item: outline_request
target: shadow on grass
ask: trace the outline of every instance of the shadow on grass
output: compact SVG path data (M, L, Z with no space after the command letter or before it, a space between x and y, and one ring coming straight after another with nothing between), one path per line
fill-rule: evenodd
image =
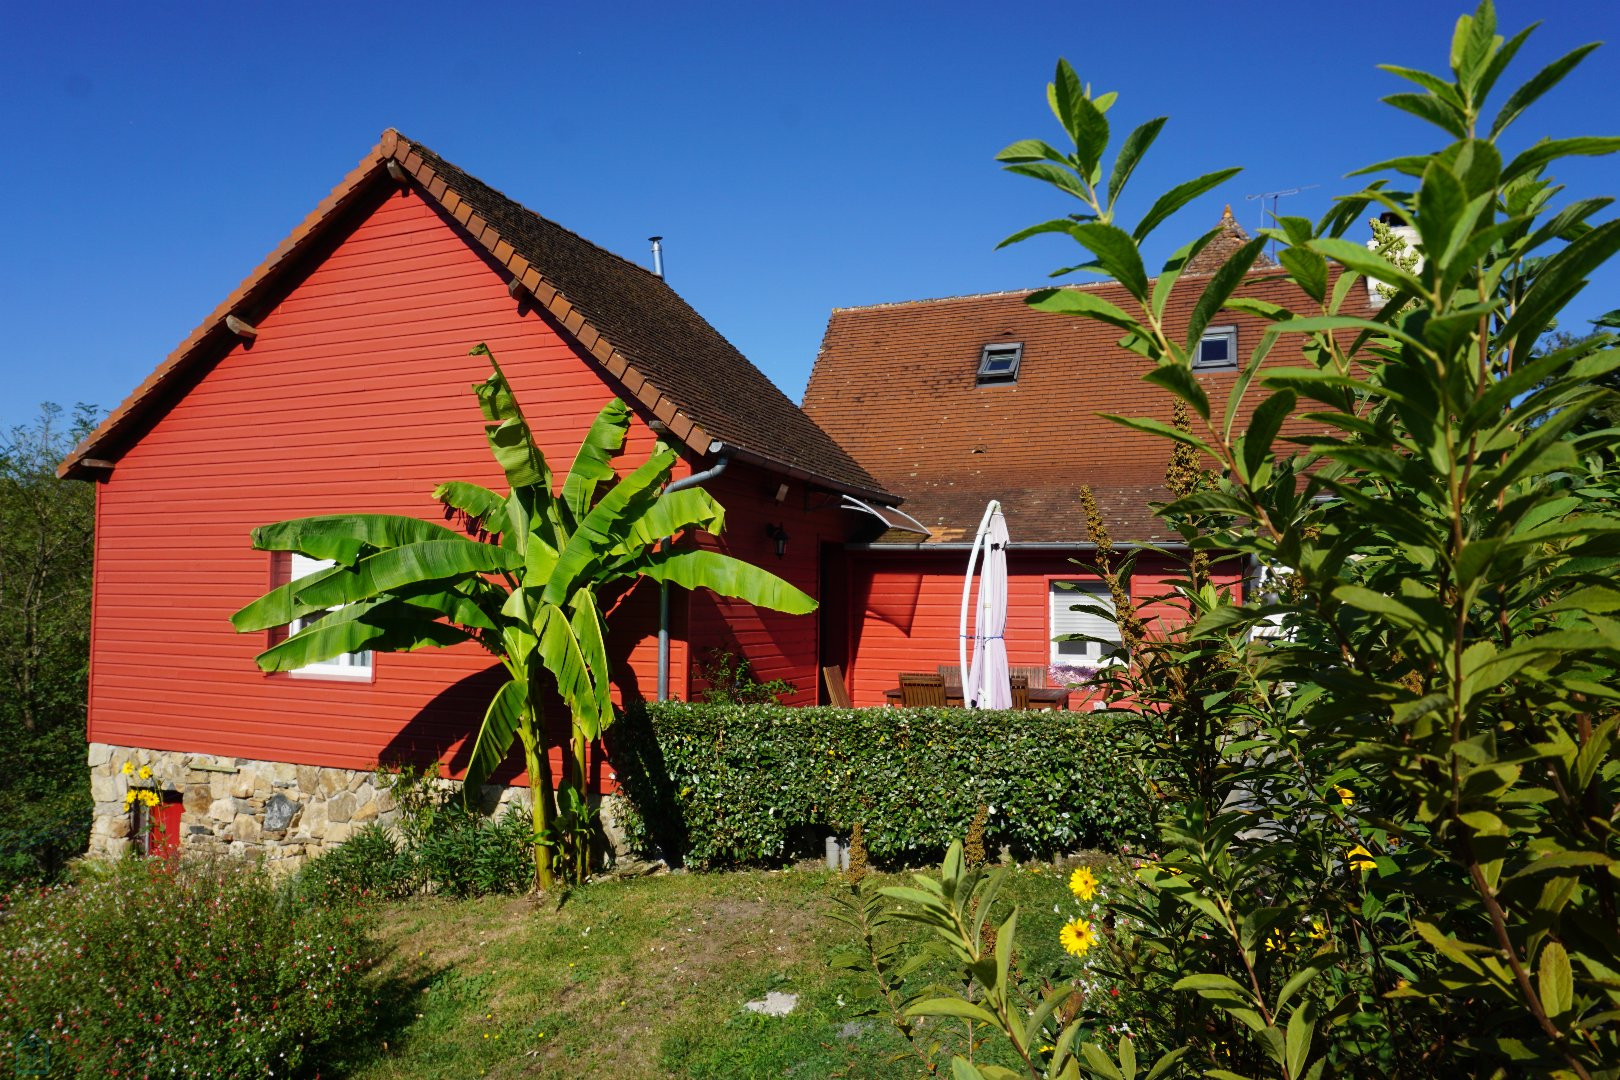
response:
M315 1056L319 1062L315 1075L326 1077L343 1077L353 1075L373 1064L392 1055L406 1036L407 1029L419 1022L424 996L456 979L456 973L447 965L404 972L392 956L380 957L367 976L372 988L372 1003L362 1022L349 1029L338 1039L328 1043Z

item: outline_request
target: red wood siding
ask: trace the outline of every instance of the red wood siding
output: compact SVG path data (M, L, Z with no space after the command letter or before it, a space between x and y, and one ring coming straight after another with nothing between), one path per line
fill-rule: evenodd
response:
M933 672L939 664L957 664L963 579L969 554L964 550L945 553L857 552L850 556L850 681L853 703L858 707L884 705L884 691L899 685L900 672ZM1005 640L1010 665L1046 665L1050 658L1049 582L1054 579L1085 580L1088 576L1061 554L1012 552L1009 556L1008 617ZM1167 593L1171 566L1144 557L1132 581L1132 596L1137 602ZM1085 695L1071 694L1070 708L1087 707ZM1152 604L1144 614L1168 614L1164 604ZM1232 572L1216 577L1220 584L1232 584Z
M486 340L501 361L554 468L564 473L591 420L616 388L537 314L520 314L496 271L441 214L413 194L395 194L375 209L276 309L259 320L257 340L223 357L123 458L99 490L89 738L94 741L353 768L396 756L441 757L459 766L458 744L474 729L499 674L489 656L473 646L375 657L375 681L358 683L263 675L252 662L267 637L234 634L227 617L269 586L269 556L248 546L252 527L285 518L356 510L442 518L429 493L440 480L463 479L505 488L485 444L480 413L469 387L488 373L487 360L467 355L469 346ZM656 595L644 585L612 615L613 641L628 684L651 696L656 666ZM638 417L623 459L629 468L644 459L656 437ZM684 694L685 649L673 647L674 691Z
M703 537L703 543L771 571L814 597L820 597L820 564L823 543L843 544L859 522L853 513L837 508L838 496L808 489L804 483L739 463L705 487L727 509L727 526L721 538ZM785 679L796 685L797 693L782 700L789 705L814 705L818 696L820 612L795 616L761 609L700 590L690 595L688 632L692 697L698 696L705 685L698 674L716 648L747 659L757 680ZM780 525L789 536L784 555L779 558L766 528ZM780 484L787 484L787 494L779 504L775 498Z

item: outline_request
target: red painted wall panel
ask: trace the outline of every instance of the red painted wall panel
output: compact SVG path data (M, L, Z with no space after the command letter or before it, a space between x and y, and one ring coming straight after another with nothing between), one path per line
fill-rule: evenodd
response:
M922 553L852 552L850 566L850 681L853 703L858 707L883 705L885 690L898 686L900 672L933 672L939 664L957 664L963 578L968 562L968 552ZM1083 580L1089 576L1060 554L1013 552L1009 554L1008 618L1005 640L1010 665L1046 665L1050 659L1049 582L1055 578ZM1137 602L1167 593L1166 579L1173 569L1163 561L1143 558L1132 581L1132 596ZM1090 707L1087 694L1071 694L1070 708ZM1152 604L1146 614L1170 617L1164 604ZM1221 572L1216 582L1228 586L1234 581L1233 572Z
M823 544L843 544L863 523L854 512L838 508L838 496L807 489L806 484L745 464L736 464L705 487L727 510L727 526L721 538L703 537L701 542L772 572L814 597L819 597ZM782 699L786 705L813 705L818 701L820 613L793 615L760 609L703 590L689 595L689 624L691 697L698 698L705 685L699 674L715 650L727 651L748 660L757 681L788 680L798 691ZM767 526L780 526L789 536L783 556L779 557ZM781 502L775 500L781 484L788 487ZM827 632L846 633L842 626Z
M394 195L383 203L273 311L259 320L257 340L228 354L132 447L99 489L89 738L95 741L355 768L401 753L461 761L455 752L476 723L498 676L492 658L474 646L375 657L375 681L358 683L263 675L252 662L267 636L234 634L227 617L269 586L269 556L248 546L252 527L285 518L353 510L442 518L429 493L440 480L463 479L505 488L488 450L471 384L486 377L487 360L467 355L469 346L486 340L498 355L554 468L562 474L595 414L617 388L537 314L520 314L499 276L445 218L414 195ZM628 685L651 696L655 677L656 595L643 585L612 616L613 643ZM656 437L638 417L623 457L628 469L643 460ZM685 694L686 651L678 641L672 651L676 693Z

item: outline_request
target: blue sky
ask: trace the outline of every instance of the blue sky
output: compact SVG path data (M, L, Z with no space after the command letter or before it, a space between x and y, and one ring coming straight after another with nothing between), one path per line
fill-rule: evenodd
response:
M1317 184L1282 203L1284 211L1317 217L1358 165L1439 146L1439 133L1376 102L1403 84L1374 68L1379 61L1442 70L1457 5L1421 0L1332 5L1162 0L1154 5L758 4L316 4L244 0L230 4L16 5L0 38L0 143L12 182L0 256L0 428L29 419L41 400L114 406L240 281L391 126L600 245L645 262L649 234L665 235L670 282L790 394L800 396L832 307L1037 286L1075 253L1053 237L997 252L994 244L1013 230L1071 209L1045 186L999 172L993 154L1018 137L1058 137L1042 93L1059 55L1097 88L1120 90L1115 135L1156 114L1172 118L1133 183L1132 221L1153 195L1184 178L1232 164L1246 171L1159 230L1154 257L1214 223L1227 202L1251 232L1261 217L1252 193ZM1620 133L1620 3L1505 0L1503 28L1544 20L1506 81L1515 84L1570 46L1599 38L1612 41L1518 125L1519 138ZM1617 193L1620 161L1568 161L1558 172L1576 194ZM1565 325L1620 306L1620 268L1594 279Z

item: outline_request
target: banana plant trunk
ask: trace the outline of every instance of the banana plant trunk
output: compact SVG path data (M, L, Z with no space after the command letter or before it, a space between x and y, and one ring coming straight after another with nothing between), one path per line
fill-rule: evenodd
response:
M583 732L576 727L572 737L574 781L578 797L575 803L580 814L586 813L588 805L588 791L586 775L586 759L588 744ZM575 849L573 853L574 862L573 877L576 884L583 884L588 872L589 849L592 832L587 825L588 818L571 822Z
M552 828L552 780L542 710L531 695L524 712L523 726L520 730L526 758L525 762L530 784L536 888L542 892L550 891L555 886L550 845Z

